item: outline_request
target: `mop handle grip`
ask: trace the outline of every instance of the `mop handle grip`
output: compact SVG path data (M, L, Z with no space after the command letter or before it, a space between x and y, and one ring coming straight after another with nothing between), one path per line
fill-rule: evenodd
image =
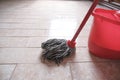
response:
M86 23L91 14L98 3L99 0L94 0L94 1L87 13L79 27L72 39L71 42L75 42L75 41L82 29Z

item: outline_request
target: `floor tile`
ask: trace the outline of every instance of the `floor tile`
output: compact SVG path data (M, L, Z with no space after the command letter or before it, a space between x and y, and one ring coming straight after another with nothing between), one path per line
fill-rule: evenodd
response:
M28 43L27 42L27 47L41 47L41 44L46 41L50 39L65 39L64 36L49 36L47 37L30 37Z
M90 53L88 48L76 48L76 52L75 57L73 61L77 62L82 61L94 61L92 62L97 61L106 61L106 59L103 59L95 56Z
M85 37L80 37L82 36L78 37L78 39L76 41L76 46L79 47L87 47L88 45L88 37L87 36Z
M76 47L75 53L71 53L71 56L65 59L64 62L109 62L113 60L108 59L101 58L92 54L93 53L90 53L88 48L86 47L78 47L77 49ZM114 61L118 61L116 60L114 60Z
M42 62L40 61L40 57L41 49L39 48L0 48L0 63L38 63Z
M91 62L93 63L71 63L71 67L73 78L73 80L120 80L120 75L119 77L120 69L120 63L118 62L111 62L107 63L105 62L101 63L97 63Z
M15 65L0 65L0 80L9 80L12 75L13 71L14 71Z
M18 36L22 37L21 36L25 37L36 36L47 36L45 35L44 35L46 30L22 30L16 29L18 30L10 29L0 29L0 36L3 36L8 37L6 36L13 37L17 37L15 36L20 37ZM46 34L47 34L47 33L46 32Z
M0 19L0 23L35 23L33 24L38 23L40 23L38 22L44 20L42 19L26 19L22 18L24 19Z
M41 47L41 43L46 41L47 40L56 38L57 39L62 39L71 40L72 37L70 36L68 37L64 36L66 37L62 36L50 36L46 37L30 37L27 44L27 47ZM77 42L76 47L82 47L80 46L84 47L87 47L88 43L88 38L86 37L82 37L78 39L77 38L76 44Z
M5 36L7 37L4 36L0 37L0 47L3 48L23 48L30 47L34 48L39 47L40 48L41 47L41 43L46 41L47 40L56 38L57 39L62 39L71 40L72 37L70 35L69 37L63 36L43 36L39 37L38 35L38 37L34 36L28 36L28 35L32 34L30 33L26 33L27 37L26 35L25 37L24 34L21 33L21 36ZM86 37L79 37L76 42L77 44L76 45L77 47L81 47L82 46L83 47L87 47L88 43L88 38ZM14 35L19 34L18 31L16 34L12 34Z
M26 47L27 43L29 38L23 37L0 37L0 47L4 48L5 47Z
M39 48L0 48L0 63L41 63L41 62L40 58L42 50ZM88 61L93 62L98 62L111 61L108 59L103 59L95 56L89 53L87 48L77 48L76 51L76 53L71 56L70 57L65 59L66 62L84 62Z
M69 29L68 31L60 29L53 30L55 29L49 30L22 30L16 29L18 30L10 29L0 29L0 36L3 37L3 36L8 37L17 37L15 36L19 37L23 36L24 37L38 37L45 36L43 37L48 36L72 36L74 34L74 30L70 29L72 30Z
M52 66L54 67L43 65L45 64L20 64L18 65L17 65L16 69L13 75L11 80L57 80L55 79L60 80L72 80L71 77L70 69L69 65L61 66Z
M49 29L49 26L47 25L50 25L49 22L45 21L44 23L44 21L40 21L40 22L35 24L33 23L29 24L31 23L24 23L26 22L22 23L0 23L0 29L18 29L20 30L23 29L21 30L26 29L34 29L32 30L37 29L37 30L40 29Z

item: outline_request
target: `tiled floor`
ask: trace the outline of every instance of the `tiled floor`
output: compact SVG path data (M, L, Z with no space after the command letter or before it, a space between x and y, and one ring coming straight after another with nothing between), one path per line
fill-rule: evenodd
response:
M53 64L47 63L46 64L41 62L40 58L41 50L41 42L51 38L58 38L71 39L73 35L83 18L92 3L93 2L87 1L56 1L36 0L4 0L0 1L0 80L120 80L120 61L115 61L104 59L102 59L90 54L88 50L87 43L88 38L93 17L90 17L89 21L87 23L79 36L77 40L77 43L76 54L71 57L67 59L59 66ZM97 7L103 7L98 5Z

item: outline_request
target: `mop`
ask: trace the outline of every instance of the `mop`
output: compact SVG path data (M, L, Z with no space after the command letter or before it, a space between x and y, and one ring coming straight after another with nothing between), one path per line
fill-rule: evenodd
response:
M43 49L42 54L41 56L42 60L46 60L52 62L50 61L54 62L59 65L63 60L64 58L68 57L74 52L75 48L76 42L75 42L79 34L87 21L90 16L92 12L96 6L98 2L98 0L94 0L94 1L87 13L79 27L71 40L61 39L50 39L46 41L41 44L41 48Z

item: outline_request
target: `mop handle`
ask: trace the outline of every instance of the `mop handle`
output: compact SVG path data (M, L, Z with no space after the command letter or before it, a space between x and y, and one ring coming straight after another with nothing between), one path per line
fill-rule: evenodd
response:
M99 0L94 0L94 1L86 15L83 20L75 34L72 39L71 42L75 42L75 41L82 29L86 23L91 14L98 3Z

